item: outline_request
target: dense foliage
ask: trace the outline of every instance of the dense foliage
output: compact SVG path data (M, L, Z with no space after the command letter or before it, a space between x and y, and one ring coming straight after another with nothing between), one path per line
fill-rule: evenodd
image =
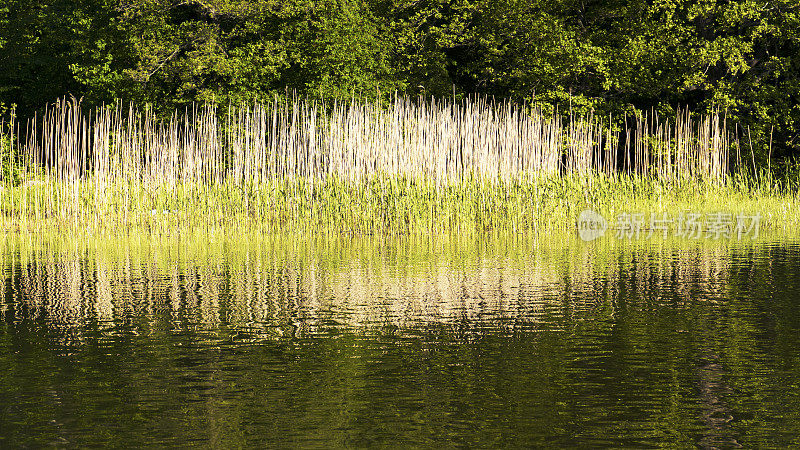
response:
M751 139L762 162L770 151L773 157L800 156L800 2L794 0L212 0L4 0L0 1L0 114L13 104L22 118L58 97L70 93L91 104L122 99L156 104L165 111L195 101L233 102L265 98L291 90L312 97L370 96L397 91L414 95L457 96L478 93L539 103L560 111L611 113L652 109L664 117L683 104L696 111L725 109L741 135Z

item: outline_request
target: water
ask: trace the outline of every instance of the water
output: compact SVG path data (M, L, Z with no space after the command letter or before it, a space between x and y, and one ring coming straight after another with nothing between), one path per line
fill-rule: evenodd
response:
M0 308L0 447L78 446L317 447L368 446L615 446L785 447L800 445L800 244L795 239L773 237L757 241L580 241L574 238L539 241L514 237L380 238L220 237L74 240L10 235L0 245L4 296Z

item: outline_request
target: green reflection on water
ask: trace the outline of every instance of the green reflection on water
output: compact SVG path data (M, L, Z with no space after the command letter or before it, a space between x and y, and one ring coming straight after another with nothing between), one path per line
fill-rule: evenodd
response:
M163 445L232 446L497 445L747 446L797 446L800 324L800 248L793 237L766 235L756 240L601 240L585 243L570 233L537 239L515 235L398 237L217 236L199 235L118 239L9 235L1 243L4 298L0 310L0 445Z

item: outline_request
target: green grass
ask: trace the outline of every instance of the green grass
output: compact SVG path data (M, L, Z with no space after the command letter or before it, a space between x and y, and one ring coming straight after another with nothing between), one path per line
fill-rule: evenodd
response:
M164 234L214 229L364 235L504 232L537 234L557 230L574 230L577 215L588 207L610 220L624 213L702 213L761 214L763 229L795 230L798 224L798 170L778 181L764 173L746 176L747 157L719 114L695 117L679 109L673 122L659 122L651 117L637 117L623 142L618 120L584 117L558 118L518 105L478 98L459 102L438 101L420 102L398 97L389 106L357 101L322 104L296 99L275 100L272 104L241 105L222 114L211 104L160 121L149 109L99 108L86 112L77 101L60 101L45 112L26 137L14 133L20 127L0 123L2 181L0 185L0 226L5 230L55 230L118 234L139 231Z
M489 231L535 233L574 229L577 216L583 209L592 209L610 220L623 213L662 213L670 214L723 212L762 216L761 229L796 230L800 222L800 200L795 189L783 183L762 181L757 183L733 176L724 184L702 182L693 178L665 181L652 176L589 174L522 176L506 180L466 177L450 183L436 183L425 177L375 175L356 180L347 180L331 176L324 180L290 178L240 185L232 182L155 184L102 182L92 178L67 181L51 178L28 179L16 186L7 183L0 194L0 218L4 230L41 230L49 228L83 230L94 233L123 233L131 230L164 233L195 229L257 230L264 232L338 233L351 234L477 233Z

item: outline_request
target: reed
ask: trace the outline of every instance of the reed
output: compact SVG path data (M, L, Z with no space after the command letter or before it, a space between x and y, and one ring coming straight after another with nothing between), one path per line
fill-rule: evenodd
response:
M25 125L2 123L4 143L0 217L6 229L76 228L90 231L136 229L169 231L189 227L242 227L265 230L333 231L359 233L405 233L419 231L458 231L495 229L532 230L571 226L580 207L595 207L612 213L615 208L638 203L644 189L651 195L716 192L731 196L751 189L736 178L742 157L730 158L730 150L739 146L719 113L694 118L687 110L677 111L675 121L661 121L653 114L628 119L547 116L535 107L477 97L458 101L414 99L397 96L387 104L357 100L322 102L296 98L275 98L272 102L230 106L222 113L213 105L194 105L161 121L150 108L107 106L85 111L76 99L62 99ZM688 199L677 206L697 205L696 199Z

